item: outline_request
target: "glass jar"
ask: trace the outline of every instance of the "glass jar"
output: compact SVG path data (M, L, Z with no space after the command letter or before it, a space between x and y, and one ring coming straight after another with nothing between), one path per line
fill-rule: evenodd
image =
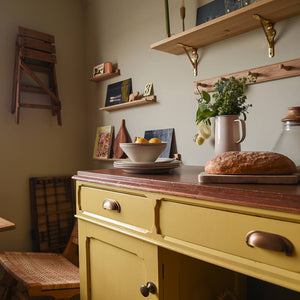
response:
M242 0L242 7L247 6L254 3L260 1L258 0Z
M242 7L241 4L241 0L225 0L225 12L228 13L229 13Z
M283 123L282 132L278 140L273 149L274 152L280 153L285 155L294 161L297 167L298 171L300 167L300 106L292 107L288 108L288 113L286 117L281 120Z

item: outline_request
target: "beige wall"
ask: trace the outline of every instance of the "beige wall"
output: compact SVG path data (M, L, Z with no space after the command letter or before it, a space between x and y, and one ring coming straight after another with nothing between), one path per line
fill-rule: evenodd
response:
M75 173L77 169L112 167L112 163L105 163L92 160L92 156L96 127L112 124L118 132L122 119L126 119L126 124L131 137L143 135L146 129L174 128L178 150L185 164L202 165L213 156L213 145L209 141L199 148L192 140L197 130L195 125L196 97L193 93L193 79L192 68L185 54L176 56L149 49L151 44L165 38L164 0L0 0L0 73L1 171L1 215L15 221L18 226L17 230L0 234L0 249L30 249L30 213L28 179L32 176L54 175ZM57 126L56 121L47 111L22 110L20 125L15 125L14 117L10 112L12 84L14 45L18 24L55 34L58 60L57 71L59 91L63 107L62 113L63 127ZM200 49L199 54L201 58L197 80L296 58L300 55L300 42L299 38L300 16L276 23L277 36L275 47L275 57L271 59L267 57L267 45L262 28ZM249 88L248 101L253 104L247 122L247 137L242 150L271 150L281 131L281 119L286 113L288 106L300 105L298 89L299 76L256 85ZM134 91L142 92L146 83L153 82L154 90L158 103L114 112L99 112L97 108L104 106L107 84L132 77ZM111 61L118 64L121 71L121 76L99 83L88 82L93 66L105 61ZM172 33L180 33L179 0L169 0ZM186 28L194 27L199 0L186 0Z
M184 164L202 165L214 155L214 150L210 141L200 147L195 144L192 139L197 130L195 125L196 97L193 93L193 74L191 65L186 56L182 55L177 56L150 49L150 45L165 38L164 0L132 0L128 1L116 0L86 0L85 15L87 19L86 24L86 47L88 51L86 76L90 75L94 65L106 61L118 62L122 75L101 83L89 83L87 93L89 101L89 114L90 154L93 146L96 126L113 124L119 131L121 119L125 119L131 137L143 135L146 129L174 128L176 137L178 152L182 154ZM275 47L275 57L270 59L267 55L267 44L262 28L202 48L198 51L200 58L198 80L292 59L300 57L300 41L299 37L300 15L290 19L284 20L275 25L277 32ZM298 88L299 84L299 76L255 85L248 90L248 102L253 104L247 122L247 137L242 147L243 150L271 150L281 130L281 124L280 119L285 116L288 106L300 105ZM153 82L154 90L158 103L129 109L110 112L98 112L97 108L104 105L107 84L128 78L132 78L134 91L142 92L146 83ZM171 33L178 33L182 30L179 12L180 0L169 0ZM194 0L186 0L186 28L191 28L195 24L198 1ZM93 163L94 168L102 167L104 163Z
M84 85L86 81L83 70L82 15L81 0L0 0L0 137L0 159L1 163L0 184L1 195L0 200L0 215L14 221L17 225L17 229L9 232L2 232L0 236L0 250L27 250L31 249L30 225L29 177L74 174L76 170L86 168L88 160L87 133L87 99L84 92ZM51 116L50 110L21 109L20 124L16 125L14 121L14 115L10 113L15 45L16 36L19 25L55 35L57 58L57 74L59 94L62 104L62 116L63 126L58 126L56 118Z

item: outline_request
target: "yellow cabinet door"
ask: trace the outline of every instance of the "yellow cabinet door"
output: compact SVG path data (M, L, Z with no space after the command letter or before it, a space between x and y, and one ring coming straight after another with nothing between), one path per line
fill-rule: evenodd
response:
M140 290L141 286L147 294L147 283L152 282L156 289L153 293L149 292L147 299L159 299L158 294L158 261L157 246L138 240L134 238L102 227L85 221L79 220L79 228L80 238L79 242L81 293L81 300L129 300L145 299Z

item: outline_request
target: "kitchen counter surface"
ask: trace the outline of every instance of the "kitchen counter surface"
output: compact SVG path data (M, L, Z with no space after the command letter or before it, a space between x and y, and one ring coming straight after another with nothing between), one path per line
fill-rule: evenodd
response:
M172 173L160 174L130 174L126 173L120 169L105 169L86 171L78 171L77 175L73 176L73 179L107 185L160 193L170 195L187 197L191 198L237 205L266 209L297 214L300 214L300 184L294 185L237 184L226 184L198 183L198 175L202 169L198 166L182 166L176 169Z

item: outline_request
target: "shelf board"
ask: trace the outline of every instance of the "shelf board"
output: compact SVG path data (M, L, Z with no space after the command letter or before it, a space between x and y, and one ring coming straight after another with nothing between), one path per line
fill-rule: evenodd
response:
M214 84L222 78L229 78L232 76L236 78L243 77L247 77L251 74L257 74L257 77L255 83L265 82L278 79L292 77L296 76L300 76L300 58L290 60L281 62L256 68L250 69L229 74L220 76L213 77L208 79L205 79L194 81L194 94L199 94L199 90L209 92L215 91ZM247 84L252 84L248 82Z
M98 75L94 77L89 78L89 81L97 82L106 80L120 75L120 70L118 69L113 72L111 73L106 73Z
M295 59L291 60L268 65L237 72L221 76L217 76L212 78L194 81L194 94L199 94L199 90L209 92L215 91L214 84L222 78L229 78L232 76L236 78L243 77L247 77L251 74L257 74L257 78L255 83L265 82L285 78L297 76L300 76L300 58ZM246 84L251 84L250 82Z
M104 161L119 161L130 160L127 158L119 158L121 159L115 158L98 158L93 160Z
M99 108L100 111L112 111L127 108L142 105L154 103L156 102L156 96L152 95L153 96L149 96L141 98L141 99L123 103L110 106L106 107Z
M300 14L300 0L261 0L257 2L217 18L165 39L151 45L151 48L157 50L177 55L184 53L184 48L177 44L183 44L195 48L199 48L250 31L262 27L259 21L253 18L253 14L257 14L265 18L270 20L274 23L287 18Z

